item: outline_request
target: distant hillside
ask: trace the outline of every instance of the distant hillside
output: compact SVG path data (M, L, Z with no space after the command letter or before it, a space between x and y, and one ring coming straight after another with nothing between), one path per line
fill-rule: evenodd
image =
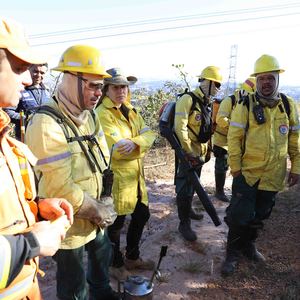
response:
M138 82L134 85L131 88L132 91L139 89L144 89L148 92L150 93L159 89L163 87L165 82L169 81L167 80L162 80L146 78L139 78ZM280 89L281 92L285 93L293 98L298 102L300 102L300 86L281 86ZM45 79L46 84L50 89L52 91L55 85L55 77L47 75ZM224 83L221 88L220 97L221 98L223 98L227 83ZM170 80L171 81L176 83L182 85L182 86L184 90L185 86L183 82L179 80L178 81ZM190 85L193 89L193 87L197 86L197 81L195 80L194 82L190 82Z
M150 92L158 89L163 87L164 84L167 80L144 79L139 79L139 80L136 85L132 86L131 88L132 90L139 89L143 88ZM300 102L300 86L286 86L286 85L280 87L280 91L292 97L295 101ZM191 84L191 86L196 86L197 82ZM179 84L183 82L177 81L175 83ZM226 87L226 83L222 85L224 86L224 89ZM222 91L221 89L221 93L222 95Z
M280 91L287 94L288 95L292 97L295 101L300 102L300 86L282 86L281 88L280 86Z

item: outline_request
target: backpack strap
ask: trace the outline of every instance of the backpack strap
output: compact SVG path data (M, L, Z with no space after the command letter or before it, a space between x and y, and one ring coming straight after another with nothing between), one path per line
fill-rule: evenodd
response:
M245 152L246 144L247 133L249 128L249 117L250 101L254 102L255 100L252 98L256 96L254 95L247 95L240 97L240 99L238 100L238 104L243 104L241 105L246 106L248 114L247 121L245 129L244 137L243 138L242 153L244 153ZM250 99L251 97L251 101Z
M200 104L201 101L198 101L198 97L193 93L192 92L188 92L186 88L184 95L185 94L188 94L192 99L192 105L189 113L189 117L192 114L195 109L197 102L199 102L199 104L202 110L202 106ZM197 138L198 136L194 130L188 125L187 126L187 127Z
M44 106L40 106L36 111L35 114L45 114L49 116L55 120L61 127L63 131L65 136L68 143L71 142L70 139L69 132L68 132L65 120L65 116L51 107L46 105L42 105Z
M49 116L55 120L61 127L65 136L67 143L78 142L81 148L87 159L91 169L93 173L97 172L97 168L102 174L103 172L99 164L91 149L90 145L88 144L88 151L82 142L86 141L91 142L97 145L97 146L106 166L108 165L105 159L104 155L96 138L95 137L95 132L91 135L79 135L75 125L67 118L60 112L51 107L47 105L42 105L34 114L45 114ZM69 134L68 128L70 128L74 135L72 138ZM92 112L93 119L95 123L95 117Z
M192 104L189 115L193 114L192 113L195 109L197 102L198 102L202 110L201 101L199 101L199 99L195 94L191 92L187 92L187 94L191 96L192 100Z
M229 96L231 99L232 108L235 106L236 102L236 98L234 94L233 94Z
M288 118L290 118L290 105L286 95L284 93L280 93L280 94L283 104L286 114L287 114Z
M201 112L202 117L202 121L204 120L206 121L205 124L201 123L201 126L205 126L207 125L211 126L212 124L212 118L211 113L208 112L208 104L207 106L202 103L199 97L198 97L192 92L187 92L186 94L190 95L192 97L192 101L193 101L189 115L191 115L195 109L197 103L199 104ZM188 125L187 124L188 129L199 139L199 135ZM211 124L206 124L208 123L207 121L210 120L209 123Z

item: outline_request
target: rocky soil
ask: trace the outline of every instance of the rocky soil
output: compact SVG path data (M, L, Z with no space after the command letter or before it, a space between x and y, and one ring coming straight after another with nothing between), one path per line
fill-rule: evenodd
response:
M216 228L205 212L203 221L193 221L192 226L198 237L197 241L192 243L185 242L180 236L177 230L178 222L173 181L174 164L172 151L165 148L160 150L154 150L146 157L145 166L145 173L148 187L151 217L145 229L141 243L141 249L142 257L150 258L158 263L161 246L168 246L167 255L163 258L160 266L161 278L154 280L153 299L160 300L228 299L229 300L240 299L245 300L262 299L300 299L300 203L299 198L300 186L295 187L280 193L277 198L277 202L270 219L266 221L257 243L258 248L267 257L266 265L257 265L245 260L241 262L236 273L232 277L224 279L220 275L220 269L225 253L227 228L224 223ZM220 201L213 197L214 185L214 158L205 165L202 172L201 181L216 208L222 221L227 204ZM41 263L41 269L46 272L46 276L40 280L41 289L45 299L55 299L55 265L51 258L42 258ZM226 193L230 196L231 178L229 174L226 181ZM201 205L196 196L193 201L195 209L201 211ZM141 275L148 278L152 277L152 272L137 272L133 275ZM125 229L122 236L122 244L125 248ZM112 285L116 288L117 284L112 278Z

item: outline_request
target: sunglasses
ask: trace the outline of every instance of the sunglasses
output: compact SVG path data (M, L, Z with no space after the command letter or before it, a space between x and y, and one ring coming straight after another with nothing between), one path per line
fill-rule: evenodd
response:
M86 84L86 88L95 92L98 90L102 90L104 86L104 84L102 83L94 83L83 77L79 76L77 77L79 78Z
M217 82L214 82L215 87L219 89L221 87L221 83Z
M76 77L82 80L85 84L87 89L91 90L95 92L99 90L102 90L104 86L104 84L102 83L95 83L87 79L82 76L73 74L74 73L68 72L68 74L72 74L71 75Z

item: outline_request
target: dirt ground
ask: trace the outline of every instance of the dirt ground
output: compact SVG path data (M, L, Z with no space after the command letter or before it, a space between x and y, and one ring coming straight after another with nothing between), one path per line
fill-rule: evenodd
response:
M224 279L220 276L220 269L225 253L227 228L223 221L221 226L215 227L206 212L202 221L193 221L192 226L198 237L197 242L189 243L183 240L177 230L178 222L173 181L174 164L172 150L164 148L153 150L145 159L145 175L147 179L151 217L144 231L141 243L141 249L142 257L149 258L158 263L161 246L168 246L167 254L162 260L160 266L161 278L154 280L153 300L216 299L232 300L273 299L279 300L292 299L300 299L300 204L299 199L300 185L278 194L277 202L270 219L265 222L265 226L258 239L257 246L266 257L266 264L262 265L254 264L244 260L240 263L237 271L232 277ZM205 165L202 172L201 181L209 195L222 221L227 204L220 201L213 197L214 187L214 158ZM47 273L40 281L42 292L46 300L56 299L55 294L55 265L51 258L42 258L41 263L41 269ZM228 174L226 181L226 193L230 197L231 178ZM131 274L151 278L152 272L137 272ZM199 200L195 196L194 204L195 210L202 210ZM122 246L125 247L125 226L122 236ZM117 282L112 279L112 286L117 289Z

